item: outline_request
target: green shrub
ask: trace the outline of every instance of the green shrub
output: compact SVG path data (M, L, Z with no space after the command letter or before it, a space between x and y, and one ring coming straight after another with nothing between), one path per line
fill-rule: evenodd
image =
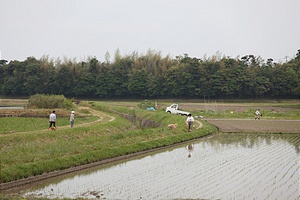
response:
M147 101L149 100L145 100L141 102L138 104L138 107L142 109L147 109L145 108L151 107L155 108L155 102Z
M70 100L66 98L62 95L51 95L38 94L31 96L29 99L29 107L40 108L60 108L64 108L68 109L72 108L73 104L72 105L72 100Z

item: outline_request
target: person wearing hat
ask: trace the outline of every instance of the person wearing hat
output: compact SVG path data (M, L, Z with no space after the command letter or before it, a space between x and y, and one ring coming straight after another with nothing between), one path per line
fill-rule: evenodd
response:
M75 111L71 111L70 120L71 128L73 128L75 119Z

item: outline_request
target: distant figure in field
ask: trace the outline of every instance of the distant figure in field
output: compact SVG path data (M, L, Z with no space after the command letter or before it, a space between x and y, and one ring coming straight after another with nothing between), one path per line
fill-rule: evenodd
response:
M259 120L262 115L261 116L260 109L257 109L255 112L255 120L258 119Z
M50 126L49 124L49 129L51 129L52 128L52 124L54 129L56 129L56 123L55 125L56 121L56 115L54 110L50 115L49 120Z
M75 120L75 111L71 111L70 118L71 129L72 128L73 128Z
M186 122L188 125L188 131L191 132L192 130L194 119L192 115L193 114L189 114L187 118Z

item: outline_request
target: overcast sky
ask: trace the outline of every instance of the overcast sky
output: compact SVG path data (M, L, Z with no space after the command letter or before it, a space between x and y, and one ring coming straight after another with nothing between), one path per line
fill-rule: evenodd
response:
M238 56L242 56L251 54L260 56L264 59L272 58L277 62L293 58L300 47L300 0L0 0L0 58L8 60L24 60L31 55L38 59L45 55L55 59L65 57L79 61L85 60L90 56L94 57L103 62L105 55L108 51L113 59L117 48L123 56L137 52L145 55L149 49L160 53L164 56L169 55L173 57L187 53L191 57L203 58L203 56L209 57L217 53L234 58Z

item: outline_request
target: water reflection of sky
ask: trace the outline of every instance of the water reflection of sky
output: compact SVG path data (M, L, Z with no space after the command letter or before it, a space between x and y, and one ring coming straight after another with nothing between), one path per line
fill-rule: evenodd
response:
M186 199L190 198L219 199L299 199L299 179L300 175L299 170L299 147L297 151L296 146L299 146L300 140L299 135L265 135L243 134L218 134L213 137L205 139L193 144L192 157L188 156L190 152L186 145L181 147L112 166L69 178L54 184L50 184L40 189L25 193L29 195L51 198L52 197L65 198L77 198L81 197L88 198L127 199Z

